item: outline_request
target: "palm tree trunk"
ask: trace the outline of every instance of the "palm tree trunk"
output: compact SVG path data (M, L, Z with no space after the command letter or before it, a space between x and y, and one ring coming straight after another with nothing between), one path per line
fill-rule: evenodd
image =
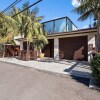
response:
M27 41L27 57L26 55L28 61L29 59L30 61L30 44L28 40Z
M34 60L38 59L37 58L37 48L34 48Z

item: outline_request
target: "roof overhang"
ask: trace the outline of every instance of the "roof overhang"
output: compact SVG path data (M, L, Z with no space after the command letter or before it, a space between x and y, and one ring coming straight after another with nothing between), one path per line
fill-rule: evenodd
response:
M98 29L94 28L89 29L91 28L87 29L84 29L72 31L68 32L56 33L47 35L47 37L48 39L58 37L60 38L67 37L82 36L95 35L97 34L97 30Z
M97 34L97 30L98 29L94 28L89 29L91 28L87 29L84 29L76 30L68 32L57 33L49 34L47 35L47 39L51 39L56 37L60 38L69 37L82 36L95 35ZM26 38L19 38L14 40L17 40L18 42L23 41L23 42L28 41ZM35 37L34 39L36 39Z

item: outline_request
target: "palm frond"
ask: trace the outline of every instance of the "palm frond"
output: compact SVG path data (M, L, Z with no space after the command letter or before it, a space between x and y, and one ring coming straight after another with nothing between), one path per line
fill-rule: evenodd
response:
M80 2L80 6L77 7L72 11L80 15L80 18L79 16L78 21L82 21L87 19L88 17L92 16L97 19L97 22L100 18L99 16L100 12L100 0L78 0L76 1Z
M91 16L93 16L92 10L91 10L87 11L87 12L82 14L78 19L78 21L82 21L85 20Z
M36 17L34 20L34 22L38 22L42 20L44 16L38 16L40 17Z

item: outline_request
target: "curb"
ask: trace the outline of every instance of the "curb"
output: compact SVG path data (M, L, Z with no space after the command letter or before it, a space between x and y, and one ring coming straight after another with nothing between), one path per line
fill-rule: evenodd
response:
M97 86L94 78L92 78L90 79L89 88L92 89L100 91L100 86Z

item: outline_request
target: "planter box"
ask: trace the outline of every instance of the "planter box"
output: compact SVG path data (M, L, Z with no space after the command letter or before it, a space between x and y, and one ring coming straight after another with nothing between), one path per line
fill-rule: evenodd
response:
M37 51L31 50L30 53L30 59L35 60L37 59Z
M30 60L30 51L27 52L26 50L22 50L21 53L21 60L27 61Z

